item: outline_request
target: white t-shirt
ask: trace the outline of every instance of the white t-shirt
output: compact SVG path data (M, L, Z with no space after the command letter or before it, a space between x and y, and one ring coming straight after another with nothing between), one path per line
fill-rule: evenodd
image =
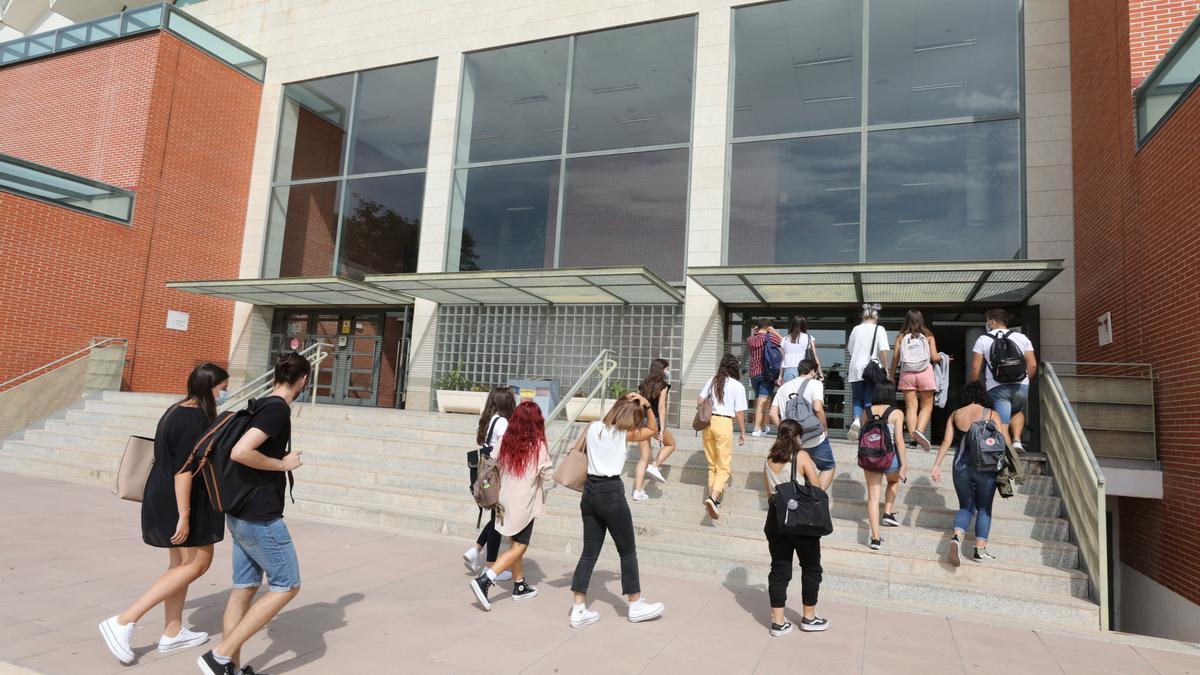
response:
M806 333L801 333L793 343L789 335L784 336L781 343L782 357L782 368L796 368L804 358L811 340L811 336Z
M712 396L713 402L713 414L733 417L738 412L748 410L748 402L745 387L739 380L727 377L722 391L723 401L719 401L715 395ZM708 398L712 391L713 380L709 379L699 395L701 399Z
M493 457L499 458L501 443L508 426L508 420L498 415L493 415L488 425L495 423L491 435L491 444ZM487 436L487 432L485 429L485 445L488 444Z
M863 322L852 330L848 341L847 348L851 355L847 380L852 383L861 381L863 370L873 357L877 357L880 351L891 352L891 346L885 329L877 324ZM871 351L873 338L875 342L874 355Z
M625 466L628 452L627 433L615 427L607 427L600 421L595 421L590 424L587 430L587 438L586 443L588 466L588 474L605 477L621 475Z
M824 386L822 382L812 377L800 376L789 381L778 388L772 403L772 407L778 408L781 420L786 412L787 402L791 395L798 393L805 382L810 383L804 387L803 398L813 405L817 401L824 403ZM817 438L801 444L803 448L808 448L816 447L826 440L827 434L823 434Z
M994 378L989 363L992 344L996 336L1002 335L1010 329L998 329L982 335L977 339L972 349L973 353L982 355L984 363L983 368L985 376L985 386L989 391L1000 384ZM1019 332L1014 332L1008 337L1023 354L1034 351L1032 343L1028 337ZM1028 374L1019 384L1029 385Z

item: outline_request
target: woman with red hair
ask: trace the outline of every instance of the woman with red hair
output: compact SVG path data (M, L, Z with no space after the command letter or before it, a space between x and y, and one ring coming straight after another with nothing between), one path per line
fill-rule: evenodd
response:
M500 535L512 538L510 548L481 574L470 582L470 587L485 610L491 611L492 606L488 594L498 575L511 568L514 581L513 600L526 600L537 596L537 589L526 583L523 572L523 557L528 547L535 519L544 513L542 482L552 476L553 468L548 451L544 427L544 418L538 405L527 400L516 407L496 454L501 476L497 516L495 529Z

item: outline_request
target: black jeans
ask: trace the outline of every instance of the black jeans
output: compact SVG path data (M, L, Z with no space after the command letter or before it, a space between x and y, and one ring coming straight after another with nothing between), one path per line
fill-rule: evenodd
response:
M493 564L497 559L501 542L501 535L495 530L495 511L492 509L490 520L481 531L477 540L477 544L482 547L486 546L486 561Z
M772 609L786 607L787 589L793 575L792 554L796 556L801 567L802 601L805 606L816 606L818 599L818 595L823 573L821 562L820 538L785 534L778 530L773 509L769 509L764 530L768 543L772 561L768 578L768 590Z
M640 583L633 524L622 480L618 477L604 477L588 476L584 486L580 506L583 521L584 539L583 549L572 579L571 588L573 592L586 594L592 573L603 546L606 531L611 534L619 554L623 595L640 594Z

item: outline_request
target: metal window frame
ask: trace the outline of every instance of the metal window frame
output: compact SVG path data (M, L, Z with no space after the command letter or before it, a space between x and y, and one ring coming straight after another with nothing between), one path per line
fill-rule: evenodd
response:
M124 218L96 211L77 205L63 202L38 194L11 187L0 188L1 192L10 192L26 198L60 207L125 225L131 225L136 207L136 195L134 191L101 182L4 154L0 154L0 161L58 178L94 187L129 199L128 216Z
M1188 50L1189 42L1200 30L1200 15L1199 13L1180 35L1154 68L1134 91L1134 114L1135 150L1140 150L1173 115L1200 86L1200 72L1184 89L1175 100L1149 129L1142 130L1142 111L1145 105L1145 100L1151 89L1176 62L1177 58ZM1200 37L1192 48L1200 50Z
M1022 0L1010 0L1015 4L1017 16L1017 67L1019 99L1017 112L962 116L905 122L869 124L869 107L870 9L872 0L862 0L862 34L860 74L860 124L856 126L738 137L734 136L736 69L736 21L737 10L784 2L788 0L770 0L732 7L730 25L730 70L727 100L727 136L721 264L729 264L728 259L732 234L730 228L733 172L732 151L736 144L854 134L860 134L859 263L871 263L867 258L867 243L869 176L868 137L873 132L1014 120L1019 122L1018 176L1019 192L1017 196L1020 233L1019 257L1028 258L1027 188L1026 181L1026 148L1024 46L1024 4ZM1200 85L1199 77L1193 86Z

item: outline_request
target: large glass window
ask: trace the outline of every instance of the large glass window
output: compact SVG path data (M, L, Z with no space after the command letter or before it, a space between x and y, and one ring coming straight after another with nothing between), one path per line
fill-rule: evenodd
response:
M1195 87L1200 86L1200 15L1183 33L1154 70L1136 92L1137 104L1137 126L1139 142L1144 142L1160 123Z
M730 264L779 264L946 259L1001 259L1024 256L1024 241L1020 115L1020 3L1016 0L788 0L734 9L734 84L731 132L727 259Z
M689 17L474 53L465 57L447 265L447 270L516 269L642 264L670 281L683 281L696 19Z
M337 275L360 279L367 274L414 272L416 268L436 61L424 61L286 85L284 91L262 276L267 277L321 276Z

